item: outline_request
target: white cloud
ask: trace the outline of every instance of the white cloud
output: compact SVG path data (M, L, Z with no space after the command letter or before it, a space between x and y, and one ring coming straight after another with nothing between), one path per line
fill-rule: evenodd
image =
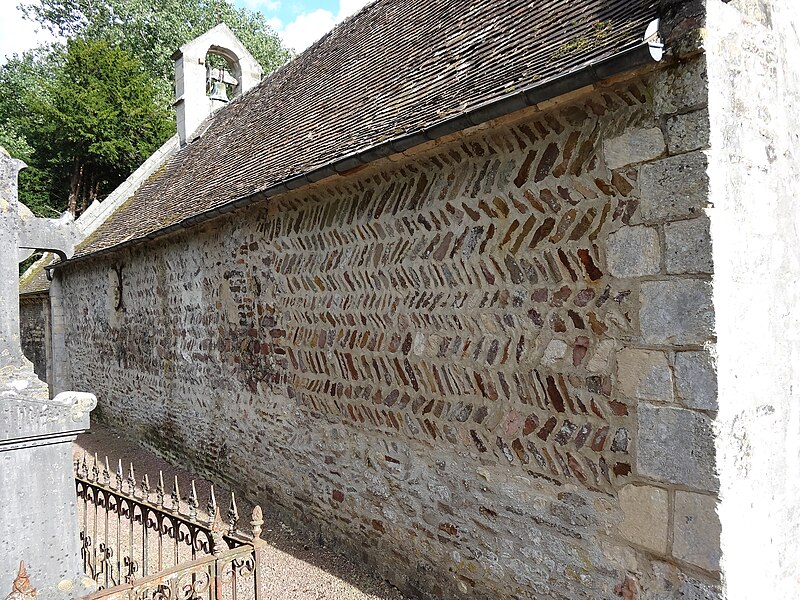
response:
M263 13L278 11L281 7L281 2L278 0L240 0L241 4L243 4L248 8L255 11L259 11Z
M33 48L43 43L55 41L55 37L47 31L42 31L37 24L31 21L24 19L22 13L17 8L3 7L2 12L2 18L0 18L0 64L4 63L7 57L16 53L20 54L26 50Z
M270 18L267 22L279 34L285 45L299 52L305 49L340 22L355 13L371 0L340 0L337 14L325 9L318 9L308 12L301 12L293 21L285 23L277 17ZM19 53L47 42L55 41L55 37L47 31L40 30L38 25L25 19L18 9L3 6L0 21L0 65L5 61L5 56ZM265 13L275 12L281 8L281 0L241 0L242 4ZM0 0L2 4L10 0Z
M289 23L283 28L277 27L276 29L285 45L299 52L305 49L325 34L338 23L355 13L371 0L339 0L339 9L336 15L326 9L319 9L298 15L295 20Z
M287 24L285 28L279 33L285 45L299 52L306 48L332 28L337 21L331 12L324 9L318 9L310 13L303 13L297 16L295 20Z

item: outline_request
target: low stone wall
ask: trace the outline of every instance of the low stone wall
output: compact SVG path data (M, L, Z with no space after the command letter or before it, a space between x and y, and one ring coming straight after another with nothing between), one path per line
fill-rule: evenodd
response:
M102 419L130 430L162 453L234 486L355 552L403 590L424 597L512 598L718 597L719 536L712 422L716 408L715 378L707 345L714 340L705 154L708 132L703 58L697 59L495 126L284 196L174 237L62 269L67 356L72 386L97 392Z
M48 382L47 320L48 302L46 296L33 296L31 297L21 297L20 302L20 339L23 352L26 357L33 365L34 371L40 380Z

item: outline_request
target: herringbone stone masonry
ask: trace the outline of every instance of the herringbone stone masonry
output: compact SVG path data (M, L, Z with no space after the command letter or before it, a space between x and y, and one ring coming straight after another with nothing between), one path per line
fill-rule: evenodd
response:
M669 598L718 592L713 535L703 548L692 547L686 519L716 519L713 440L709 432L716 394L707 344L714 340L709 288L710 258L705 207L704 137L693 128L705 125L702 60L589 92L577 99L517 117L272 200L171 238L62 270L69 313L83 316L67 324L71 374L76 384L98 389L103 419L130 426L150 445L244 491L350 547L406 591L425 597L613 598L618 597Z

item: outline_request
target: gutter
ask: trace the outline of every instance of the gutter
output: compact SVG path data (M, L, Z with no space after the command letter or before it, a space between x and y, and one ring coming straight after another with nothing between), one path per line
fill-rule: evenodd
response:
M352 170L433 140L479 125L569 93L631 70L660 61L663 55L663 46L659 32L659 19L654 19L647 28L642 42L628 49L611 56L591 61L566 73L542 81L410 134L405 134L336 160L323 166L293 177L271 187L185 219L167 227L152 232L143 237L135 238L110 247L46 267L49 280L51 269L114 252L174 233L271 197L301 188L332 176L345 174Z

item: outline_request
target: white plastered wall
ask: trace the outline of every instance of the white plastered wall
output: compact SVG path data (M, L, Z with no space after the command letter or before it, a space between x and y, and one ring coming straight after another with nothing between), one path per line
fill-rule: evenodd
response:
M714 295L718 342L719 417L716 443L721 486L722 572L728 600L794 600L800 597L800 160L800 38L800 4L793 0L708 0L708 29L706 33L712 149L709 153L711 224L715 268Z

